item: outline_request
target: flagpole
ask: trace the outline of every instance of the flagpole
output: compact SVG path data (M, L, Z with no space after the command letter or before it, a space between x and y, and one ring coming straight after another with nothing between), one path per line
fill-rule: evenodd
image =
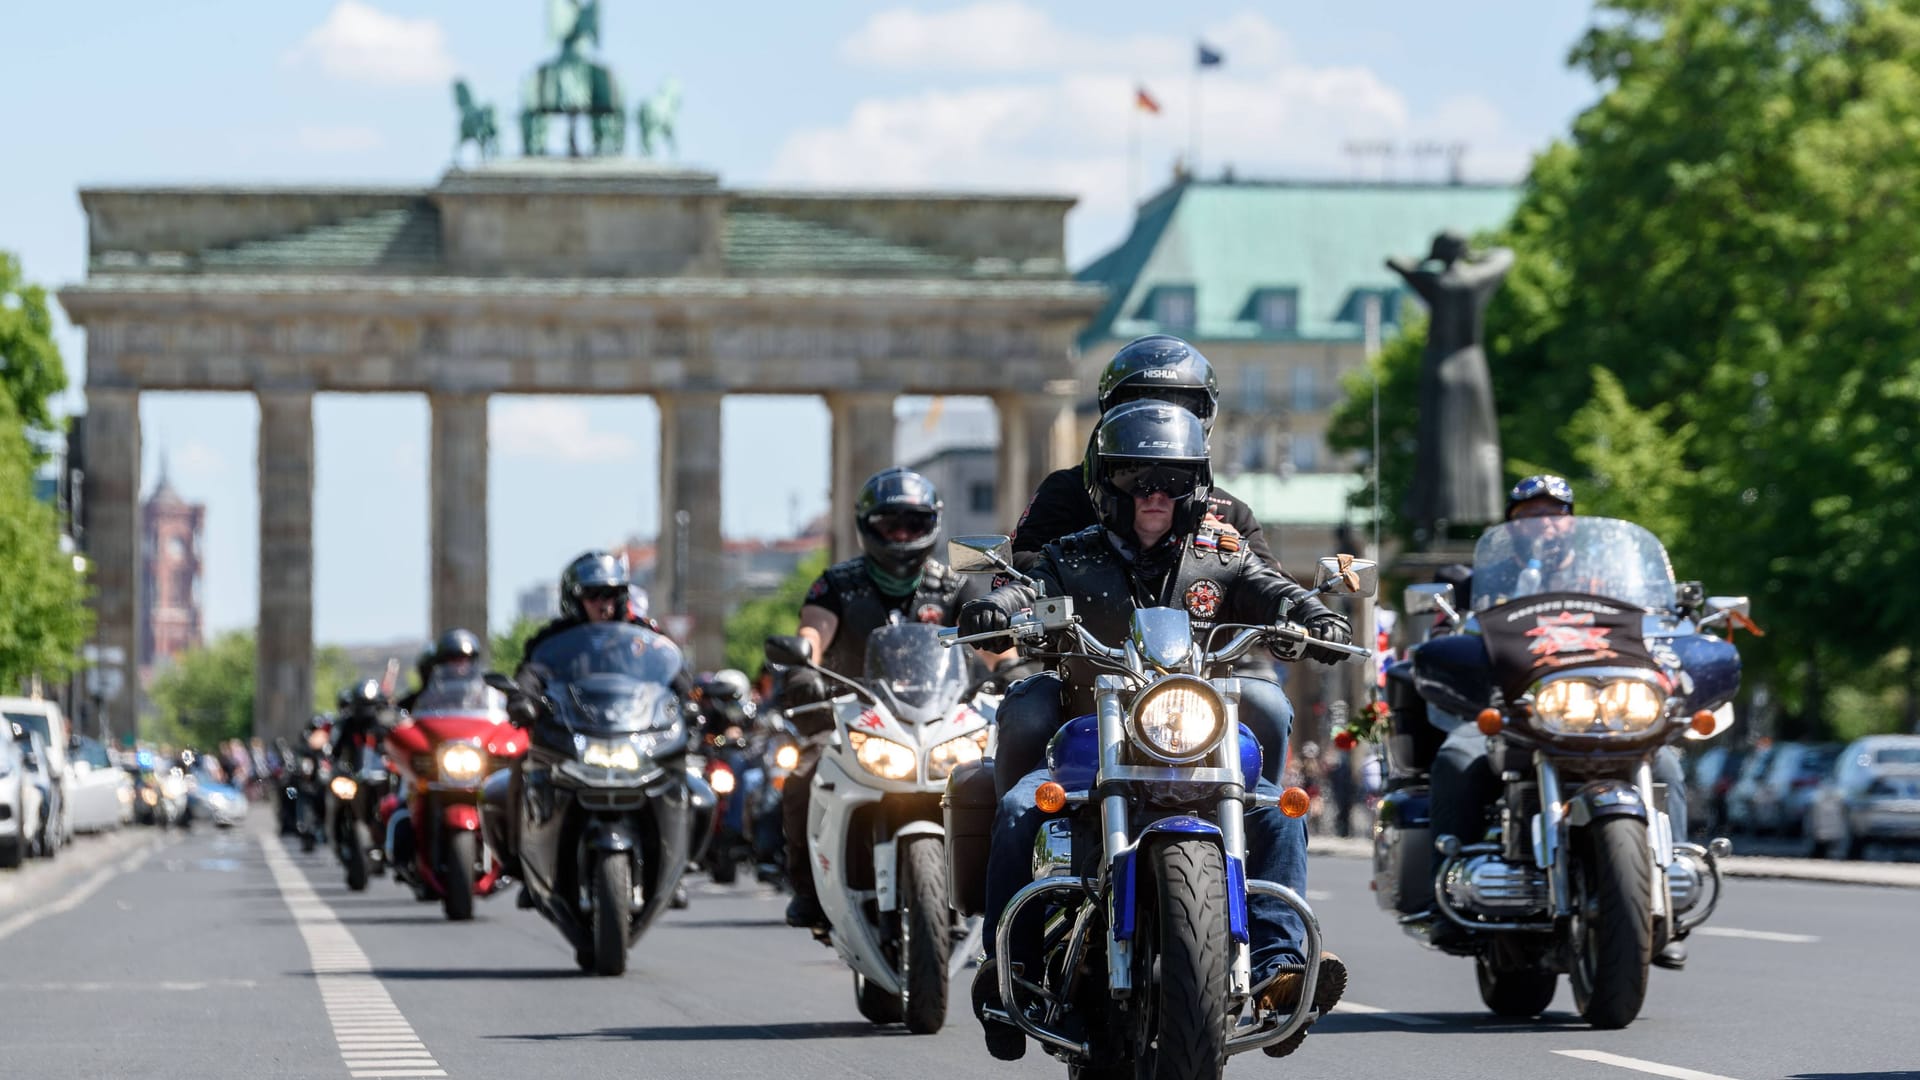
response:
M1201 68L1196 61L1191 77L1191 83L1189 133L1189 145L1187 159L1187 172L1190 177L1197 178L1199 173L1199 132Z

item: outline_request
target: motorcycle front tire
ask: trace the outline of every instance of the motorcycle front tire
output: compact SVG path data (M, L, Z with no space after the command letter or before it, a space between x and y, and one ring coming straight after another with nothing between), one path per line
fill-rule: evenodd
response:
M476 858L476 838L474 833L463 830L454 830L448 835L445 846L445 855L440 872L444 892L442 898L444 912L449 921L468 921L474 916L474 886L473 875Z
M356 822L347 829L342 841L344 849L341 854L346 873L346 884L351 891L365 891L369 880L369 869L367 850L371 842L370 832L363 823Z
M1228 1020L1226 1005L1230 947L1226 906L1226 873L1221 848L1205 839L1181 839L1160 842L1151 847L1146 869L1152 878L1141 887L1151 890L1151 940L1157 953L1159 979L1151 981L1137 978L1136 985L1152 987L1144 996L1156 1022L1154 1031L1140 1033L1150 1040L1135 1057L1138 1080L1220 1080L1224 1069Z
M900 859L900 890L908 905L902 914L903 1014L907 1029L914 1034L936 1034L945 1023L948 1001L948 960L952 949L944 841L940 836L920 835L907 838Z
M619 976L625 973L629 940L632 862L625 854L607 853L595 863L592 893L592 971L600 976Z
M1570 978L1578 1013L1598 1029L1622 1029L1636 1018L1644 1002L1653 947L1654 930L1650 904L1652 870L1645 823L1635 817L1605 817L1584 829L1586 842L1579 854L1578 925L1583 933L1573 943L1574 961Z

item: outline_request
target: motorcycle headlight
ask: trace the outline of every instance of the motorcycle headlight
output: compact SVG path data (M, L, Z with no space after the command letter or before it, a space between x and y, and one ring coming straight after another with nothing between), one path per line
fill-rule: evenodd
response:
M1534 691L1533 714L1547 731L1559 734L1588 736L1643 733L1654 727L1664 715L1664 696L1650 683L1639 679L1623 678L1604 680L1565 678L1539 684Z
M849 736L857 761L871 773L882 779L896 781L910 778L915 772L916 764L914 751L899 742L862 732L853 732Z
M579 737L582 763L589 766L632 771L640 768L641 763L639 749L631 739L612 740Z
M974 732L951 739L937 745L929 752L928 762L930 779L942 779L948 777L957 766L980 760L985 754L989 730L984 727Z
M1129 724L1136 739L1153 755L1171 763L1184 764L1203 758L1217 746L1224 732L1226 711L1222 699L1209 683L1191 676L1172 676L1156 682L1137 697L1129 715Z
M799 762L800 753L798 747L791 744L786 744L779 747L775 752L774 761L778 768L791 771L796 768Z
M167 798L179 798L187 792L187 784L184 778L176 774L164 778L161 782L161 791Z
M438 748L437 755L439 776L445 781L466 782L479 780L485 765L485 755L479 747L466 743L447 743Z
M353 778L343 775L334 777L330 783L330 789L335 796L344 800L350 800L355 797L358 785Z
M716 768L709 778L712 790L718 795L727 795L732 793L736 786L736 780L732 770L723 768Z

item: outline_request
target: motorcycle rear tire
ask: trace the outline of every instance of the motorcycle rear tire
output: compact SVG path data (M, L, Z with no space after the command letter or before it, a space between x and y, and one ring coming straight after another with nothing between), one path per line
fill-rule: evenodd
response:
M948 1001L948 965L952 941L944 842L940 836L919 835L908 838L900 859L900 891L908 906L901 916L903 976L902 1012L907 1029L914 1034L936 1034L945 1023Z
M632 862L625 854L609 853L595 863L592 895L593 973L603 976L620 976L626 969L629 940Z
M1621 1029L1633 1022L1644 1003L1654 938L1651 910L1651 861L1645 823L1633 817L1608 817L1583 829L1587 841L1580 855L1579 920L1583 939L1573 941L1574 957L1570 978L1578 1013L1597 1029Z
M1157 971L1136 972L1135 985L1152 988L1141 996L1152 1011L1155 1031L1142 1031L1134 1065L1137 1080L1220 1080L1225 1062L1228 1018L1226 1004L1230 949L1224 860L1219 846L1202 839L1175 839L1153 845L1146 865L1152 881L1142 884L1151 891L1150 934L1142 936L1154 946Z
M1550 971L1524 970L1498 970L1491 967L1483 957L1476 960L1477 982L1483 1002L1491 1012L1501 1017L1532 1018L1540 1016L1550 1005L1557 991L1558 974Z
M856 972L854 976L856 1003L861 1015L870 1022L879 1025L889 1025L899 1023L903 1020L903 1004L900 996L889 994Z
M362 891L366 889L369 879L369 866L367 852L371 842L370 832L364 823L356 822L348 829L343 841L342 861L346 871L346 883L351 891Z
M473 917L474 908L473 875L476 858L476 838L474 833L463 830L454 830L447 837L444 860L440 872L444 892L442 899L444 912L449 921L467 921Z
M733 885L737 879L737 862L733 855L726 853L712 853L710 857L710 877L717 885Z

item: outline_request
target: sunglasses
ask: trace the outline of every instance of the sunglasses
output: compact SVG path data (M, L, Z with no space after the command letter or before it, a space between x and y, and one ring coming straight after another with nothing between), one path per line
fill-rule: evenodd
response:
M1120 468L1111 473L1108 482L1116 490L1137 498L1162 493L1175 500L1183 499L1192 494L1200 483L1198 470L1188 467L1159 464Z

